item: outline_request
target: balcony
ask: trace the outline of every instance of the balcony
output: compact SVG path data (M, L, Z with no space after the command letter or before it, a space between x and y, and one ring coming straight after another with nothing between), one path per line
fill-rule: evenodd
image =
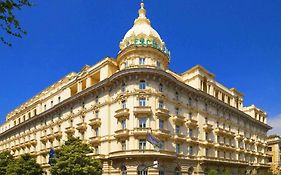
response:
M198 138L194 136L188 136L186 140L188 142L186 143L192 144L194 144L198 143Z
M192 128L197 128L198 126L197 121L193 119L188 119L186 122L187 127Z
M75 128L73 127L67 127L65 133L68 135L73 135L75 132Z
M146 138L148 133L151 133L151 128L134 128L133 133L133 135L137 138Z
M47 135L47 138L50 142L54 141L55 138L53 134L52 133Z
M100 145L101 141L101 137L99 136L95 136L90 138L89 142L92 146L96 146Z
M60 131L58 131L54 133L54 137L59 140L60 139L62 138L62 132Z
M178 142L182 143L186 141L186 136L182 134L178 134L180 133L174 135L174 141L178 143Z
M115 110L115 114L114 116L117 120L121 121L119 120L124 120L129 118L130 112L129 114L129 109L125 108L126 109L120 109L116 111Z
M156 137L162 140L163 138L163 140L167 140L171 137L170 132L169 130L163 129L156 129L158 130L154 130L153 132Z
M76 129L81 133L84 133L85 132L87 128L87 124L84 122L82 122L78 124L77 125Z
M201 143L204 145L208 147L210 147L214 146L214 141L210 139L206 139L208 140L205 140Z
M134 114L136 117L146 115L147 116L151 116L152 112L151 107L149 106L136 106L138 107L134 107Z
M236 139L241 140L245 137L244 136L243 134L238 134L234 137L236 137Z
M91 118L89 125L94 129L95 129L101 126L101 118L93 118L92 120Z
M37 140L35 139L30 140L29 142L32 146L36 146L37 144Z
M173 115L173 120L176 125L183 125L185 122L185 117L180 115L175 115L174 117Z
M219 142L221 143L215 143L215 147L221 149L232 151L236 151L236 150L235 146L231 145L230 145L223 143Z
M48 149L43 149L39 151L38 154L41 155L46 155L50 152L49 151Z
M164 120L168 120L170 117L169 110L161 108L158 108L156 111L155 115L160 119Z
M216 129L215 127L215 132L219 135L221 135L229 137L235 137L235 133L229 130L228 130L221 128L217 127Z
M207 132L209 132L213 130L213 125L206 123L203 125L203 129Z
M127 129L123 129L115 131L115 138L118 140L124 140L128 139L129 135L129 130Z
M40 140L42 143L46 143L48 140L47 136L41 136Z

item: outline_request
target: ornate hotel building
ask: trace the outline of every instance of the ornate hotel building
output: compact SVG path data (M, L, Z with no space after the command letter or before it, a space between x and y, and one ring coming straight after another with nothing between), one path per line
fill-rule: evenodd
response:
M71 73L38 94L7 115L6 120L0 127L0 150L9 150L16 156L29 153L35 156L38 162L47 170L49 166L47 162L50 148L58 148L67 140L68 136L78 137L91 144L94 152L88 155L101 160L104 175L148 175L170 175L175 174L202 175L212 169L222 172L228 170L234 175L255 174L255 173L269 170L268 158L266 152L267 145L266 140L267 132L271 127L267 125L267 114L253 105L248 107L243 107L243 94L234 88L227 88L215 80L215 75L200 66L196 66L179 75L168 69L170 61L170 53L159 35L151 26L150 20L146 16L146 11L142 2L138 17L131 28L120 43L120 51L116 58L106 58L92 66L86 66L78 73ZM161 142L159 150L146 140L148 134L151 134ZM159 167L155 168L151 166L156 159L159 163Z

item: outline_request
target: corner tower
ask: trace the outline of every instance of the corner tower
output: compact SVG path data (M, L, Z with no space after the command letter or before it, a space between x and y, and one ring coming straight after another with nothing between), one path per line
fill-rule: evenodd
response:
M127 32L123 39L120 43L120 52L118 53L117 60L120 69L132 68L141 67L148 67L162 69L167 69L170 59L170 53L157 31L152 28L150 20L146 16L146 12L143 1L139 10L139 15L137 19L135 19L133 27Z

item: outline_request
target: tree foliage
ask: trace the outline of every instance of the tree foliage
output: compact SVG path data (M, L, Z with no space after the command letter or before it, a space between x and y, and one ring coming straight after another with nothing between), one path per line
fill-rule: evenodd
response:
M30 1L28 0L0 0L0 41L10 46L11 46L11 43L8 43L4 38L4 33L6 33L9 35L14 36L18 38L21 38L23 34L26 34L26 32L22 29L19 21L16 17L15 14L15 10L20 10L24 7L30 7L31 5Z
M24 154L18 159L16 159L8 164L7 169L6 175L43 175L43 171L39 164L37 164L35 159L30 155L28 154Z
M218 172L216 170L212 169L208 171L208 175L218 175Z
M0 175L6 175L7 166L13 161L13 157L9 151L3 151L5 152L1 152L0 155Z
M70 137L62 147L62 148L56 151L55 156L51 161L53 164L51 168L51 174L54 175L101 175L102 173L102 169L101 164L99 161L85 155L92 152L92 150L88 144L82 143L82 141L76 138L72 137Z

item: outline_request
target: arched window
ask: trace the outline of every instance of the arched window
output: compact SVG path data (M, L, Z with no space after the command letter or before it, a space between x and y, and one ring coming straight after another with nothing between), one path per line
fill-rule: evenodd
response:
M175 175L181 175L181 171L180 167L176 167L175 170Z
M148 175L148 171L146 166L144 165L139 165L137 169L138 173L138 175Z
M127 169L125 165L122 165L120 169L121 171L121 175L127 175Z

